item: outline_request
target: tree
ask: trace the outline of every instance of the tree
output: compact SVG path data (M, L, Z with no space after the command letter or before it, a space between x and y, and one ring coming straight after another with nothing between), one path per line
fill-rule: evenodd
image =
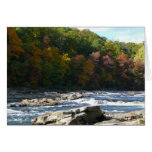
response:
M11 28L7 28L7 41L8 39L7 46L7 55L8 53L7 59L7 63L8 71L7 69L8 75L8 86L9 84L13 84L15 85L19 83L20 83L20 80L19 82L18 77L22 77L22 73L21 72L22 66L18 60L21 56L24 51L21 47L22 43L22 41L18 36L16 32L17 31Z
M136 61L140 60L143 64L145 61L145 49L143 45L136 53L134 59Z
M136 89L144 89L144 81L145 83L144 78L145 80L144 73L145 73L144 64L141 60L137 60L135 64L135 66L132 71L133 71L134 77L134 84L136 87Z
M88 59L84 62L83 66L83 70L81 74L80 73L78 82L83 88L87 87L89 81L94 74L94 69L95 67L93 63L90 59Z
M134 87L132 86L133 84L133 77L132 70L134 67L134 63L133 59L128 57L129 56L123 53L119 55L118 54L117 61L117 72L118 80L116 81L121 81L121 85L123 85L120 87L126 87L126 88L130 87Z
M116 41L108 41L105 37L101 37L95 33L88 30L80 30L76 28L62 27L14 27L12 28L8 28L7 38L8 68L8 86L23 86L35 88L39 87L43 87L53 89L100 89L104 88L109 89L109 88L122 89L144 89L144 44L142 43L138 44L134 43L127 43Z
M120 53L120 48L119 44L115 43L117 42L108 41L105 43L106 53L107 55L107 52L111 52L113 57L116 58Z

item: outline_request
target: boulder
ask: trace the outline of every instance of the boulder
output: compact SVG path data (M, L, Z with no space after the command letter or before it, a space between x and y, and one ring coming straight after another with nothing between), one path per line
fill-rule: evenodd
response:
M58 105L62 104L62 102L47 98L43 98L41 99L34 99L30 100L26 99L22 100L20 103L14 104L8 104L7 108L8 106L8 108L11 107L19 107L34 106L51 106Z
M84 107L77 109L68 110L55 112L47 112L41 116L38 117L31 120L32 124L35 125L90 125L103 120L105 119L104 114L105 113L100 110L100 106L93 106L89 107Z
M144 111L133 111L135 112L121 113L117 113L105 114L106 120L105 120L101 122L96 123L95 125L144 125L145 121L145 118Z

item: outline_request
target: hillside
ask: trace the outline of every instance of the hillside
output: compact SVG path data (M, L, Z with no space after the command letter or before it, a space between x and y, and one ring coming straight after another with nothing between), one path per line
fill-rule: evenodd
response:
M8 28L7 31L8 43L7 41L8 55L8 87L13 87L48 88L54 90L59 89L57 90L90 89L114 89L137 90L144 90L144 44L126 43L115 41L110 41L104 37L100 37L96 34L88 30L78 30L77 28L59 27L33 27L23 28ZM138 75L135 73L141 73Z

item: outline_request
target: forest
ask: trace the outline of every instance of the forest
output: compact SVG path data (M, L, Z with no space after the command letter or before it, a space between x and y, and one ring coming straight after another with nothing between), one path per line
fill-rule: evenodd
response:
M16 87L39 88L46 88L52 90L96 90L100 89L121 90L144 90L144 86L145 80L144 76L145 62L145 52L144 43L134 43L130 42L128 43L116 41L110 41L105 37L101 37L89 30L80 30L76 28L62 27L7 27L7 83L8 87Z

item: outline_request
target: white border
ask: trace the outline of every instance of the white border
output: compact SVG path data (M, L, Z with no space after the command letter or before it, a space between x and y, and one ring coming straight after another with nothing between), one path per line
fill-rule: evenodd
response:
M151 52L152 48L152 24L151 15L152 13L150 0L140 0L142 1L134 0L135 1L129 0L125 1L119 0L111 1L113 0L100 1L96 0L92 1L80 0L75 1L69 0L61 0L51 1L47 0L43 1L29 0L24 1L14 0L13 1L7 0L0 2L0 53L1 51L0 60L0 145L0 151L20 152L37 151L37 152L56 151L74 152L83 151L92 152L96 151L117 152L123 152L136 151L141 152L145 151L147 152L152 151L151 141L152 133L152 82L146 82L146 126L142 127L128 127L120 126L122 127L114 126L103 127L91 126L87 127L83 126L68 127L64 127L26 126L6 126L6 117L7 116L6 109L6 27L9 26L100 26L104 27L109 26L145 26L146 30L147 47L150 61L152 61L152 56Z

